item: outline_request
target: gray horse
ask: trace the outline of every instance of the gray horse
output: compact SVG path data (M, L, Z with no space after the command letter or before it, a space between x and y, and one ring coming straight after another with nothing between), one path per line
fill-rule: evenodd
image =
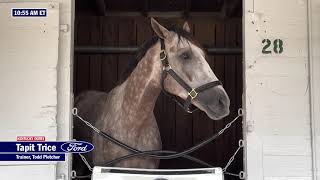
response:
M188 23L184 23L183 28L177 28L167 29L152 18L151 25L157 36L153 38L141 48L140 57L137 58L137 64L126 80L121 84L117 86L108 93L104 92L90 91L81 94L76 98L75 105L78 109L79 115L90 122L98 128L126 144L142 151L149 150L161 150L161 140L159 131L153 111L157 99L162 89L161 78L163 71L163 66L160 59L160 39L163 39L166 54L169 62L172 68L190 87L195 88L207 83L218 80L205 59L205 53L189 34L190 30ZM106 162L119 157L129 154L129 152L107 141L89 129L80 121L74 119L74 139L92 142L96 149L90 154L88 158L91 163L95 165L102 165ZM229 114L229 109L230 101L221 84L200 93L190 102L195 106L206 113L212 119L217 120L222 118ZM122 167L143 168L158 168L159 160L147 158L133 158L119 162L116 166ZM167 76L163 81L163 87L166 91L183 99L187 99L190 94L171 76Z

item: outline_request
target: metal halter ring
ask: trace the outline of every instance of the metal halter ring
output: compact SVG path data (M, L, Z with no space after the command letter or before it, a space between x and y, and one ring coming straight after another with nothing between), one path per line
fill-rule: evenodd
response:
M242 108L239 108L238 111L238 116L243 116L244 114L244 112Z
M244 147L244 142L241 138L238 143L239 145L239 147Z
M77 174L75 170L72 170L71 173L71 178L74 179L77 177Z
M161 61L166 59L167 57L166 53L164 49L163 49L160 51L160 59ZM163 54L165 56L161 57Z
M188 95L192 98L190 99L194 99L198 94L195 90L196 89L192 89L189 93L188 91Z
M78 116L78 109L77 108L73 108L72 110L72 114L76 116L77 114Z
M243 171L242 170L239 174L239 178L241 179L245 179L245 172Z

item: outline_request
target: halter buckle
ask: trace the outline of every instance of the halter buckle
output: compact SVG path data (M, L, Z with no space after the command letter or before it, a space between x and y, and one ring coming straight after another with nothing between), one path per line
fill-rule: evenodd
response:
M190 99L194 99L198 94L195 90L196 89L192 89L189 93L188 91L188 95L192 98Z
M172 69L172 68L169 64L163 67L163 71L170 71L168 70Z
M160 60L162 61L166 59L167 57L166 53L164 49L163 48L160 52Z

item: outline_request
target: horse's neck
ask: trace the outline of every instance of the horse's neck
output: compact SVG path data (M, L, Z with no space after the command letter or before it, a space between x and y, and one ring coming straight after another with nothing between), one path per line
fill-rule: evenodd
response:
M161 63L157 54L160 50L160 45L159 46L159 42L147 51L146 55L141 59L137 66L125 82L124 94L123 98L122 109L127 117L126 121L134 123L133 125L140 125L148 119L153 111L156 101L161 91L161 83L160 85L161 77Z

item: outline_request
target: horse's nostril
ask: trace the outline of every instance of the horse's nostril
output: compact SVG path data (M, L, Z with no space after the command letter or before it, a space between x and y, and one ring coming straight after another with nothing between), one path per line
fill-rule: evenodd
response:
M228 97L222 96L219 97L219 102L218 103L221 108L227 108L229 106L229 102Z
M219 105L221 106L225 106L226 104L225 99L224 101L223 97L220 97L219 100Z

